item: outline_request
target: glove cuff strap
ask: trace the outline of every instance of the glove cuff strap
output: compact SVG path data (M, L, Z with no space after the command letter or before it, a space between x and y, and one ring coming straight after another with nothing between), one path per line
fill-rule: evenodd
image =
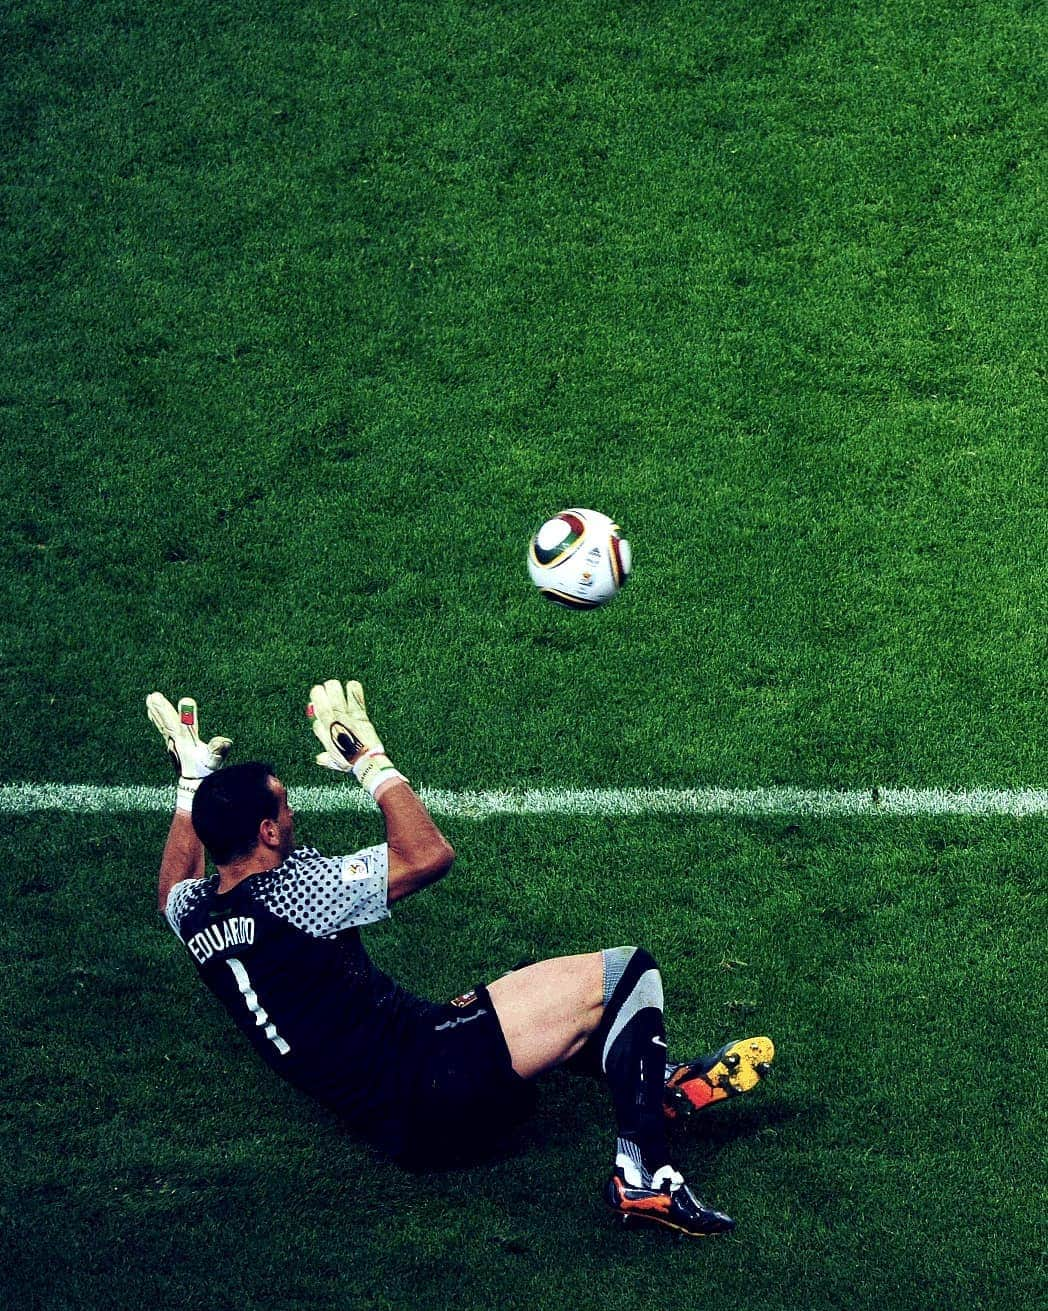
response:
M359 783L374 797L378 787L389 781L398 780L407 781L406 777L395 768L389 759L379 747L358 758L351 768Z
M198 778L187 778L181 777L178 783L176 797L176 811L191 813L194 796L202 780Z

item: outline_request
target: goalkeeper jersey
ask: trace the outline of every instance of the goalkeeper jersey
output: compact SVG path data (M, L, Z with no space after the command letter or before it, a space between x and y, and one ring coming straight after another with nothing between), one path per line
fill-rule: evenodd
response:
M172 889L166 905L167 921L189 951L201 977L265 1061L283 1077L343 1115L354 1127L395 1151L415 1058L444 1009L410 994L373 965L361 941L358 928L390 917L387 902L388 849L384 843L344 857L326 858L313 848L297 848L278 868L251 876L227 893L219 893L219 875L179 882Z

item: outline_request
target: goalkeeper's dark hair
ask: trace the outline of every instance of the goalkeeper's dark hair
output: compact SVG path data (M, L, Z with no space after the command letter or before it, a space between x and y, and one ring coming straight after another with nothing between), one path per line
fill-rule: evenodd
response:
M258 841L260 824L264 819L276 820L281 802L270 786L270 780L276 777L273 767L264 762L242 762L219 769L202 780L194 797L191 816L194 830L216 865L225 865L250 853Z

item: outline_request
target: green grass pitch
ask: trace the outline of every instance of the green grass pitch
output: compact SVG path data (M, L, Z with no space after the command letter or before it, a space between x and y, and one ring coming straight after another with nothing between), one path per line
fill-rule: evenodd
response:
M1039 788L1046 784L1046 435L1044 379L1045 19L1026 0L801 0L796 5L619 0L258 3L12 0L0 12L0 308L3 314L0 664L6 704L0 782L163 784L167 769L142 703L152 689L198 697L205 730L233 735L239 757L272 759L289 785L318 784L303 702L316 677L359 676L394 760L419 784L441 789L578 787ZM453 818L457 871L369 935L374 957L419 991L442 998L528 957L639 940L663 963L672 1047L686 1055L747 1032L770 1032L781 1049L773 1081L675 1140L678 1162L740 1225L732 1238L688 1246L612 1227L598 1195L611 1155L611 1111L599 1087L556 1076L503 1158L468 1170L413 1176L388 1166L268 1075L237 1042L152 910L163 816L2 814L0 1300L14 1309L252 1306L268 1310L433 1307L971 1308L1044 1302L1044 820L1040 818ZM525 575L525 543L544 517L572 503L616 516L634 545L635 573L621 599L591 615L544 606ZM301 836L333 850L377 840L377 819L303 813Z

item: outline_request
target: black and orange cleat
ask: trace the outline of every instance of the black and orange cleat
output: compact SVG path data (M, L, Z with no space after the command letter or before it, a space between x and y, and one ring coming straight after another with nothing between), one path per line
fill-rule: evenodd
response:
M605 1201L620 1215L624 1224L640 1223L657 1225L683 1236L702 1237L731 1232L736 1222L726 1215L704 1205L678 1174L666 1166L654 1175L649 1187L628 1183L621 1169L615 1169L605 1188Z
M675 1120L680 1116L693 1114L726 1099L751 1090L768 1074L775 1052L774 1043L766 1036L729 1042L717 1052L678 1067L667 1080L664 1108L667 1119Z

